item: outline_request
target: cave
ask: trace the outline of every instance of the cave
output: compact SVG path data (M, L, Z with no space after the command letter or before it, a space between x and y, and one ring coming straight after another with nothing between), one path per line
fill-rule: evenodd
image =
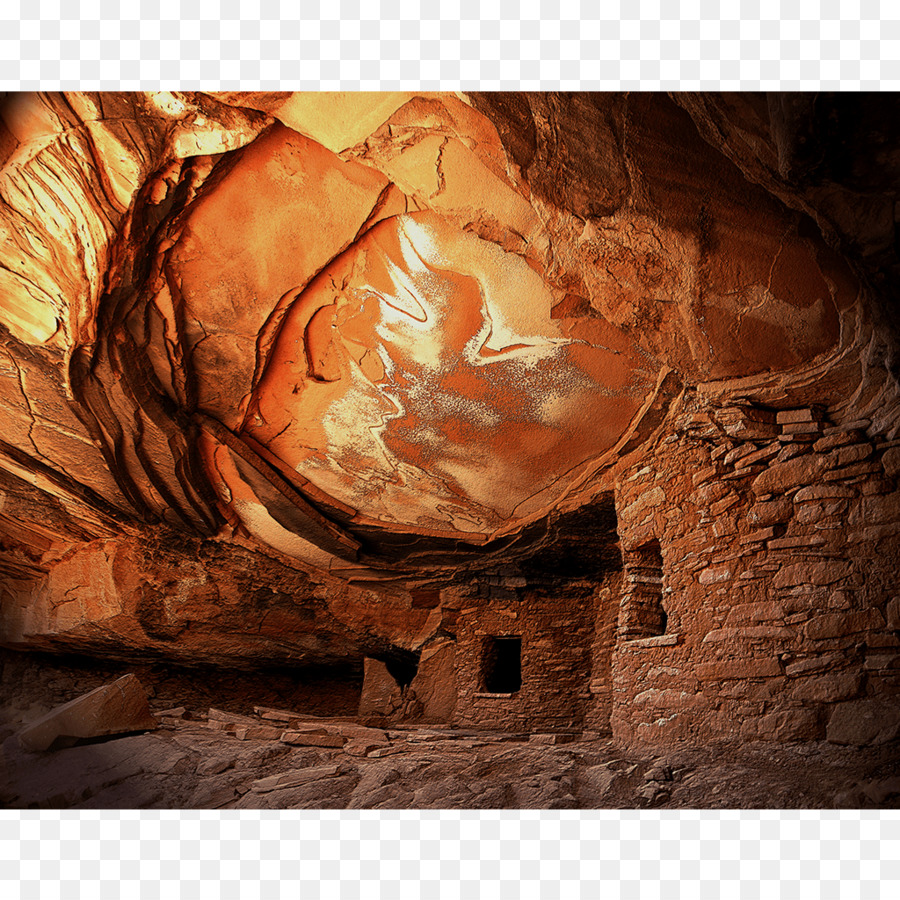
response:
M900 803L900 604L895 577L900 557L900 225L900 100L894 95L721 93L74 91L7 94L0 100L0 738L5 765L0 803L18 807L316 808L753 806L890 807ZM729 778L732 763L755 778Z

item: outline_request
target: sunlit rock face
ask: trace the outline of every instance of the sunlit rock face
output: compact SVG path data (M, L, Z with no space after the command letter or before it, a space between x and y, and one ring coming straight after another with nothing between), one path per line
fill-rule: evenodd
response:
M253 393L242 430L322 489L372 519L430 531L490 534L517 516L536 511L564 492L589 461L612 448L654 385L654 373L642 368L638 350L619 330L566 328L549 317L552 296L541 278L523 259L475 236L458 230L434 212L395 216L374 227L315 278L286 311L260 382Z
M391 171L413 194L412 198L371 167L342 159L291 130L278 126L248 149L193 209L166 264L167 282L178 284L189 317L186 335L198 381L198 406L259 447L352 520L429 533L481 540L546 510L615 446L655 388L660 364L604 319L551 319L554 293L539 262L460 225L459 204L476 202L500 234L524 225L537 232L536 213L498 177L481 168L485 184L466 194L469 170L423 156L430 129L423 124L424 137L409 150L401 146ZM437 165L443 182L430 209L418 210L414 185L435 178ZM454 153L475 156L458 142L441 137L435 146L452 161ZM236 510L244 521L259 514L252 505ZM217 462L207 456L216 481ZM404 157L421 155L416 167ZM500 209L489 206L499 194Z

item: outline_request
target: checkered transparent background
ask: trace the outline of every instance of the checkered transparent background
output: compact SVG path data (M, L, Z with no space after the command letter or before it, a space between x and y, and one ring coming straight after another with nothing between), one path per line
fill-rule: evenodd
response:
M50 85L96 89L138 89L163 83L191 89L217 87L360 89L433 88L534 89L545 88L624 89L897 89L900 85L900 5L894 0L493 0L455 0L451 2L387 0L259 0L241 3L236 0L144 0L122 3L106 0L5 0L0 6L0 88L27 89Z
M111 811L92 813L27 811L0 814L0 896L20 900L219 898L239 900L297 897L307 900L473 900L480 897L501 900L569 900L613 897L631 900L818 898L822 900L893 900L900 895L900 813L796 812L472 812L153 812Z
M88 0L5 0L0 6L0 90L181 88L186 89L714 89L900 89L900 4L893 0L726 0L563 0L457 0L451 3L342 0L183 2ZM94 813L24 811L0 814L0 896L7 898L241 898L365 899L494 898L665 898L900 898L900 813L718 812L657 813L413 812L238 813L109 811Z

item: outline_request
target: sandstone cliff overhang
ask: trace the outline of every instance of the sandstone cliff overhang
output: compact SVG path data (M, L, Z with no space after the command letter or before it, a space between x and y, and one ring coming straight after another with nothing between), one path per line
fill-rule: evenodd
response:
M688 607L750 602L722 584L761 580L760 604L838 584L805 608L762 619L773 633L728 632L735 618L695 622L697 642L784 640L765 659L812 652L789 617L838 610L841 627L890 653L893 609L882 571L896 551L897 402L898 178L896 97L885 96L718 94L336 94L151 92L7 95L0 113L0 571L3 577L0 638L5 644L190 660L361 664L364 654L411 665L428 642L468 633L467 608L522 602L552 631L552 611L537 595L569 599L587 648L605 615L621 640L654 640L686 618L663 608L673 590ZM860 555L877 560L871 588L856 586L857 567L822 585L815 565L838 565ZM820 702L865 697L874 675ZM893 664L862 653L858 665L893 673ZM791 564L774 555L790 547L799 557ZM836 495L803 496L823 483ZM839 529L869 527L858 540Z

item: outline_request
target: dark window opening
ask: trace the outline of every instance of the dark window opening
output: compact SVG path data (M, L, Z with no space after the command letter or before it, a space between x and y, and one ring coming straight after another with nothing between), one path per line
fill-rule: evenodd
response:
M666 633L669 617L662 604L663 590L662 557L659 541L652 541L626 554L624 594L619 626L620 636L625 640L659 636Z
M521 673L521 637L490 637L485 640L482 661L482 681L485 692L502 694L513 693L520 689L522 680Z
M383 660L388 672L402 689L409 685L417 673L418 666L416 661L403 659L390 658Z

